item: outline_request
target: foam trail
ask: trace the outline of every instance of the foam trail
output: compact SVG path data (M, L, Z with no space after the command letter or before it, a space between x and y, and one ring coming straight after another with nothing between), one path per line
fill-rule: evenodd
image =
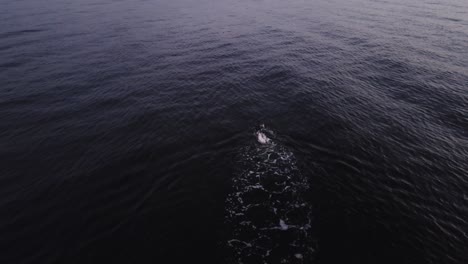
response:
M304 194L308 189L308 180L299 171L293 153L286 148L275 142L273 132L262 125L260 129L255 132L256 141L242 150L239 162L240 169L238 175L233 180L233 191L227 198L227 209L226 218L227 222L232 228L232 237L226 242L232 253L232 259L230 263L310 263L314 260L315 242L311 234L312 228L312 208L304 199Z

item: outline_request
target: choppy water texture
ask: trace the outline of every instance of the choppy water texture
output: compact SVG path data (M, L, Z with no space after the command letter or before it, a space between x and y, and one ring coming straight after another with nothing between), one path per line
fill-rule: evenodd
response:
M197 0L121 0L85 0L81 1L27 0L0 2L0 246L0 263L284 263L468 263L468 2L464 0L406 0L384 1L358 0Z
M313 208L303 199L310 187L307 178L303 176L297 166L294 154L272 140L274 132L262 126L255 134L258 142L242 149L239 160L239 175L233 178L233 192L227 197L227 222L232 230L232 237L226 242L233 252L231 263L311 263L316 249L312 232Z

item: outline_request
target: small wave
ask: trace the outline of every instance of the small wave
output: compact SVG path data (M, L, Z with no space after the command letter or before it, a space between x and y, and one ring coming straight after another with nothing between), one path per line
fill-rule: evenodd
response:
M14 37L23 35L27 34L38 33L43 31L45 30L39 29L24 29L26 30L9 31L11 32L0 33L0 39L5 38Z

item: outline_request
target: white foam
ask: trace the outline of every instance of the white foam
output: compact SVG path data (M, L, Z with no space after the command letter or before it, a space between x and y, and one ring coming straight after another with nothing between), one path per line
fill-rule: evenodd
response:
M258 142L262 144L266 144L270 143L271 140L263 133L261 132L257 132L257 138Z
M280 229L284 231L288 230L289 227L281 218L279 222L280 228Z

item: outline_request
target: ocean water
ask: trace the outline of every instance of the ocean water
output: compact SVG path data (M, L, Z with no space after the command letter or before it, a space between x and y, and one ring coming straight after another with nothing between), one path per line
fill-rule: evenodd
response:
M468 263L468 2L464 0L197 0L88 0L76 1L39 0L1 1L0 11L0 263L330 263Z

